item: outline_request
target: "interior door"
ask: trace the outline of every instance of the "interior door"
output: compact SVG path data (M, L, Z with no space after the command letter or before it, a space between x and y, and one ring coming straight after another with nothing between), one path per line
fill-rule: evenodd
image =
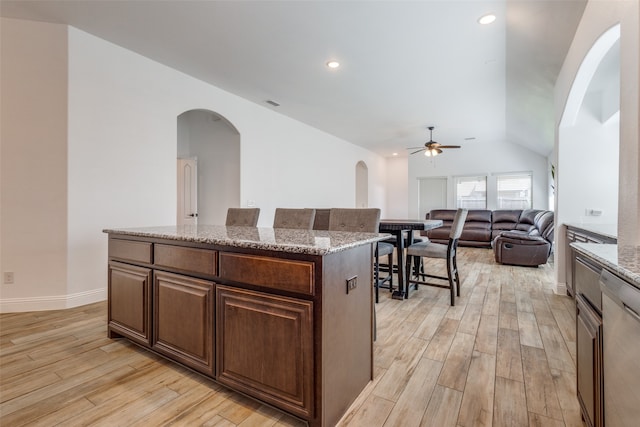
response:
M447 206L447 177L434 177L430 178L419 178L419 212L420 218L425 218L425 214L434 209L445 209Z
M197 158L190 158L188 159L178 159L177 176L177 186L178 192L177 199L177 225L197 225Z

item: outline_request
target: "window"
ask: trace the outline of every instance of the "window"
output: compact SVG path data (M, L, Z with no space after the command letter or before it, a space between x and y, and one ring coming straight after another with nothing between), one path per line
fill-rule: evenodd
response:
M475 209L486 209L486 176L469 176L465 177L455 177L456 205L457 208Z
M530 209L532 205L532 173L515 173L513 174L504 174L496 176L497 188L497 209Z

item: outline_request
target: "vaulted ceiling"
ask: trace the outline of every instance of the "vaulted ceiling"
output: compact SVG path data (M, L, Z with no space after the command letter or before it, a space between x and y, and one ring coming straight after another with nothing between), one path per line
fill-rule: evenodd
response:
M385 156L406 155L408 147L420 146L428 140L427 126L435 126L434 139L443 144L487 144L494 140L517 143L545 156L552 151L554 135L553 87L587 0L349 1L134 1L74 0L19 1L1 0L0 13L5 17L67 24L138 53L259 104ZM477 19L488 13L496 14L496 22L481 26ZM338 60L342 66L334 70L325 66L328 60Z

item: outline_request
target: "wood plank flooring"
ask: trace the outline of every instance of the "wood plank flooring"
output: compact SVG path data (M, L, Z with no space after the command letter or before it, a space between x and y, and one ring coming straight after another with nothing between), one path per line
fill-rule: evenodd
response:
M388 427L507 426L583 426L576 397L575 340L574 304L570 298L554 294L554 275L552 265L531 268L496 265L489 249L460 248L458 257L462 281L462 297L450 308L448 290L423 286L404 301L391 300L386 290L381 290L381 301L376 306L379 338L375 344L375 377L348 410L338 426ZM226 389L191 372L122 340L109 340L106 335L106 302L66 310L0 315L0 426L85 426L302 426L299 420ZM426 266L433 272L440 268L435 259Z

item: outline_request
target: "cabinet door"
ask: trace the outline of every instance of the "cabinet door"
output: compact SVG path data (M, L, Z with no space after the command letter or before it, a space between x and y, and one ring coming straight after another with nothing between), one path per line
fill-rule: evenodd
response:
M147 347L150 345L151 330L150 293L152 270L147 268L111 261L108 265L108 317L109 337L125 336Z
M576 299L577 316L576 320L577 338L577 385L578 397L586 424L590 427L599 427L603 426L602 356L602 321L598 314L591 308L582 295L578 295Z
M173 359L208 375L213 376L213 294L214 285L212 282L169 273L156 271L154 275L154 333L153 348L160 353L166 354Z
M251 395L280 408L305 418L312 416L313 388L313 302L276 296L263 293L221 286L216 289L216 305L217 377L218 381L244 393Z

